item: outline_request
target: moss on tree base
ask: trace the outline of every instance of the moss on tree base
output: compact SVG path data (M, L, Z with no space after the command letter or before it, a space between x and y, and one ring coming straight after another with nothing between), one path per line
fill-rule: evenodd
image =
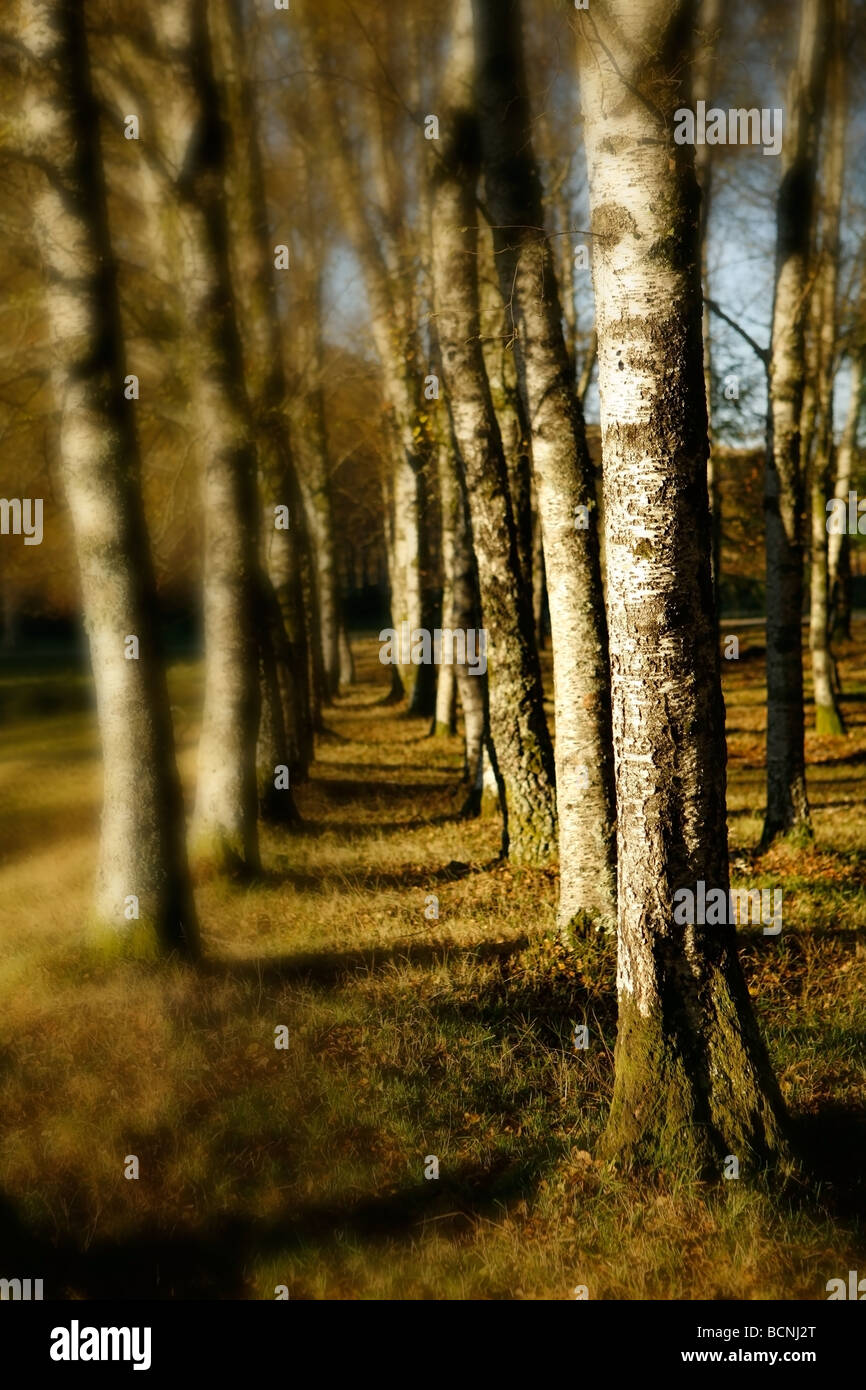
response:
M847 731L840 713L835 705L829 705L815 704L815 733L821 736L845 736Z
M675 1004L666 1018L663 1005L649 1017L642 1015L629 996L621 992L615 1061L616 1077L610 1113L598 1154L627 1169L633 1167L669 1168L699 1178L721 1177L727 1157L736 1156L742 1176L764 1170L789 1155L786 1120L782 1100L755 1029L738 1005L720 970L707 985L699 1017Z

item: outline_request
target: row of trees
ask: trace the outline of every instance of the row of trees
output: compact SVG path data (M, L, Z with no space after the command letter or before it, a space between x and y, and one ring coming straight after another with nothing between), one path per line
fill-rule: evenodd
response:
M195 956L198 940L142 486L137 378L128 371L131 325L117 208L134 200L152 273L164 287L162 335L182 385L203 485L205 688L191 848L222 873L257 872L259 818L296 822L292 788L306 776L322 709L352 675L340 614L324 376L323 268L315 247L316 220L333 211L359 267L385 409L382 482L392 626L487 629L488 676L419 664L395 669L393 697L448 730L461 703L472 811L488 764L502 809L504 851L523 864L559 859L562 935L618 923L620 1024L608 1145L617 1152L767 1155L782 1148L783 1110L738 967L733 927L675 926L672 894L700 880L728 892L724 725L714 591L718 510L710 456L702 267L711 165L674 141L674 113L709 85L720 7L681 0L599 0L575 17L591 226L595 334L578 334L568 218L545 190L535 146L554 138L531 106L518 2L457 0L445 24L417 8L364 18L347 3L258 13L238 0L171 0L131 17L107 0L15 0L3 52L20 96L6 145L20 165L42 267L60 469L74 529L102 732L106 786L96 916L128 936ZM818 518L831 488L846 488L856 442L863 336L851 334L852 404L842 448L833 448L832 389L839 362L837 265L845 120L846 0L802 0L800 41L788 100L778 205L767 456L768 800L764 840L809 822L804 770L802 612L806 477ZM812 549L812 649L818 710L836 709L827 602L841 560L815 522ZM604 469L602 508L581 408L596 356ZM549 607L555 694L555 744L544 713L538 633L542 593ZM290 206L269 145L272 124L287 123L296 146ZM818 187L819 114L831 93L824 186ZM309 240L294 262L287 222L298 219Z

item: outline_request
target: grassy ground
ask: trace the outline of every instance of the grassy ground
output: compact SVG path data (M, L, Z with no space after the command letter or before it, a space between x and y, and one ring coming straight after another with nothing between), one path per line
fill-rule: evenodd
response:
M359 649L361 683L332 712L310 784L298 791L305 832L265 837L266 878L247 889L204 880L196 886L207 961L199 973L95 962L81 944L100 812L98 745L85 682L63 673L0 677L0 1220L2 1276L45 1277L47 1296L273 1297L279 1284L294 1298L568 1298L583 1284L592 1298L826 1298L825 1281L866 1265L859 1158L866 1129L863 1095L866 884L866 630L859 629L842 665L851 737L808 741L816 846L755 856L763 794L763 665L754 630L725 669L730 759L730 837L736 884L784 888L784 929L777 939L744 929L743 957L762 1026L812 1170L782 1196L746 1179L709 1186L666 1173L628 1182L591 1157L609 1101L615 1023L613 942L599 937L570 959L554 941L555 876L499 865L496 818L458 823L460 741L426 739L424 727L382 702L387 675L369 642ZM192 785L200 672L177 666L171 675L185 781ZM574 1024L590 1025L590 1049L573 1050ZM123 1178L127 1155L139 1158L138 1181ZM288 1048L273 1046L279 1025L288 1027Z

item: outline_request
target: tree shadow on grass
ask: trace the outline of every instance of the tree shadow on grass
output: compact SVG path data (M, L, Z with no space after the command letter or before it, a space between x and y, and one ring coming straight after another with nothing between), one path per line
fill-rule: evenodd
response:
M838 1218L854 1222L862 1234L866 1220L866 1176L863 1165L863 1154L866 1149L866 1107L846 1108L830 1102L814 1114L793 1117L791 1122L794 1144L803 1161L807 1175L818 1185L818 1192L822 1205ZM808 1201L809 1189L803 1199Z
M425 868L419 865L404 865L394 869L368 868L339 870L303 871L288 867L266 872L256 882L263 889L283 890L287 884L299 892L380 891L426 888L439 884L454 882L467 877L473 873L482 873L496 866L501 861L494 859L489 864L476 866L457 861L435 868Z
M402 821L395 820L382 822L376 820L338 821L318 820L314 822L306 822L303 827L303 833L314 839L321 838L329 833L337 833L348 841L354 841L374 835L378 837L388 837L459 822L461 805L456 803L453 810L436 816L420 817L416 816Z
M450 784L445 773L440 773L436 780L406 783L399 780L366 780L322 779L315 781L316 790L332 801L342 804L354 802L362 802L366 798L384 798L414 801L429 797L431 793L446 792Z
M452 957L473 955L479 960L505 959L526 949L529 943L528 936L521 935L502 942L479 941L471 944L407 942L362 950L300 953L239 959L205 959L198 968L202 974L223 978L244 978L272 982L299 980L324 988L331 987L343 978L359 972L371 974L397 962L412 965L439 965Z
M255 1262L294 1248L320 1247L323 1251L334 1242L352 1238L370 1245L401 1238L416 1239L429 1221L463 1235L479 1219L501 1215L510 1203L523 1197L541 1175L542 1164L531 1154L516 1162L500 1156L488 1165L468 1163L445 1166L438 1181L424 1181L420 1158L418 1182L397 1190L340 1201L287 1204L278 1214L262 1221L246 1215L217 1218L200 1230L168 1232L150 1217L126 1238L84 1240L63 1236L53 1241L26 1229L8 1200L0 1199L0 1243L4 1252L5 1276L43 1278L45 1299L240 1299L254 1297L249 1274Z

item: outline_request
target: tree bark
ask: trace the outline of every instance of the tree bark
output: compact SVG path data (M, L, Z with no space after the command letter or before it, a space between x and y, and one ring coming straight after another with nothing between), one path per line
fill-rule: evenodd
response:
M440 455L440 492L443 508L447 505L451 514L452 566L449 608L443 608L443 621L454 631L477 629L480 625L480 607L477 566L473 545L468 503L459 471L459 463L456 441ZM464 780L470 781L470 791L460 813L467 817L480 813L480 797L475 795L474 784L487 730L488 675L471 675L465 664L456 663L455 679L464 721Z
M475 0L478 99L486 200L493 222L497 265L503 299L511 308L518 368L531 426L531 453L541 520L552 639L555 695L555 744L560 876L558 924L567 939L575 926L614 924L616 898L614 781L607 630L600 566L595 478L587 444L582 410L576 394L573 368L562 333L562 314L549 243L544 228L540 181L534 157L521 42L521 11L518 0Z
M45 303L50 339L52 385L59 414L59 464L72 520L95 685L103 756L103 811L94 914L127 950L150 954L156 949L191 956L197 954L198 934L186 856L183 801L176 765L168 694L157 617L154 579L142 499L134 404L124 399L125 366L114 257L110 238L97 106L93 92L82 0L19 0L17 30L28 89L21 108L22 142L44 167L34 197L35 228L47 276ZM132 637L138 641L137 655L128 657Z
M492 233L482 226L480 233L479 295L482 343L485 366L502 439L518 542L518 553L524 582L532 595L533 574L532 483L530 449L530 429L525 406L519 387L512 324L500 292Z
M533 638L531 604L523 579L502 442L485 369L480 336L475 199L477 130L471 104L472 36L468 4L460 7L440 102L440 153L432 172L433 271L438 336L453 428L464 470L477 563L483 624L487 631L490 729L504 789L504 844L514 861L540 863L555 854L556 823L552 748L544 714L540 668Z
M802 631L805 487L801 454L801 416L805 377L804 320L807 307L810 244L815 190L817 150L824 92L824 23L821 0L802 0L798 54L790 85L777 212L775 287L769 368L768 446L765 479L767 630L767 809L761 844L767 846L777 835L793 831L810 838L812 833L805 778Z
M846 505L853 473L859 422L866 393L866 374L863 369L866 352L861 343L855 347L851 362L850 399L844 427L836 455L836 475L834 496ZM828 535L828 585L833 607L834 635L850 638L850 541L847 534ZM862 284L866 287L866 273Z
M674 110L690 104L681 57L692 12L686 0L594 0L590 16L579 15L580 76L588 162L598 347L618 824L618 1027L613 1098L602 1150L625 1166L638 1162L718 1173L726 1155L761 1164L782 1147L783 1106L754 1018L736 951L734 926L678 925L674 894L700 883L728 894L724 716L711 570L711 540L706 468L708 438L703 366L698 190L692 149L674 144Z
M834 452L833 419L833 388L837 363L836 343L838 328L838 267L840 252L840 225L844 180L844 162L847 121L847 5L844 0L833 0L831 7L831 31L829 67L829 112L821 218L821 241L818 280L814 293L818 309L818 368L816 383L819 424L811 476L810 635L816 734L843 736L846 730L837 696L838 676L831 646L827 515L826 505L831 488Z
M712 526L712 560L716 607L718 612L721 574L721 494L718 469L712 449L712 364L709 295L708 228L712 191L712 146L705 143L694 146L696 173L701 191L701 264L705 298L703 308L703 337L704 373L710 444L708 463L708 486ZM697 45L693 67L693 101L703 100L709 109L713 104L713 89L717 64L717 49L722 16L722 0L700 0L697 18Z

